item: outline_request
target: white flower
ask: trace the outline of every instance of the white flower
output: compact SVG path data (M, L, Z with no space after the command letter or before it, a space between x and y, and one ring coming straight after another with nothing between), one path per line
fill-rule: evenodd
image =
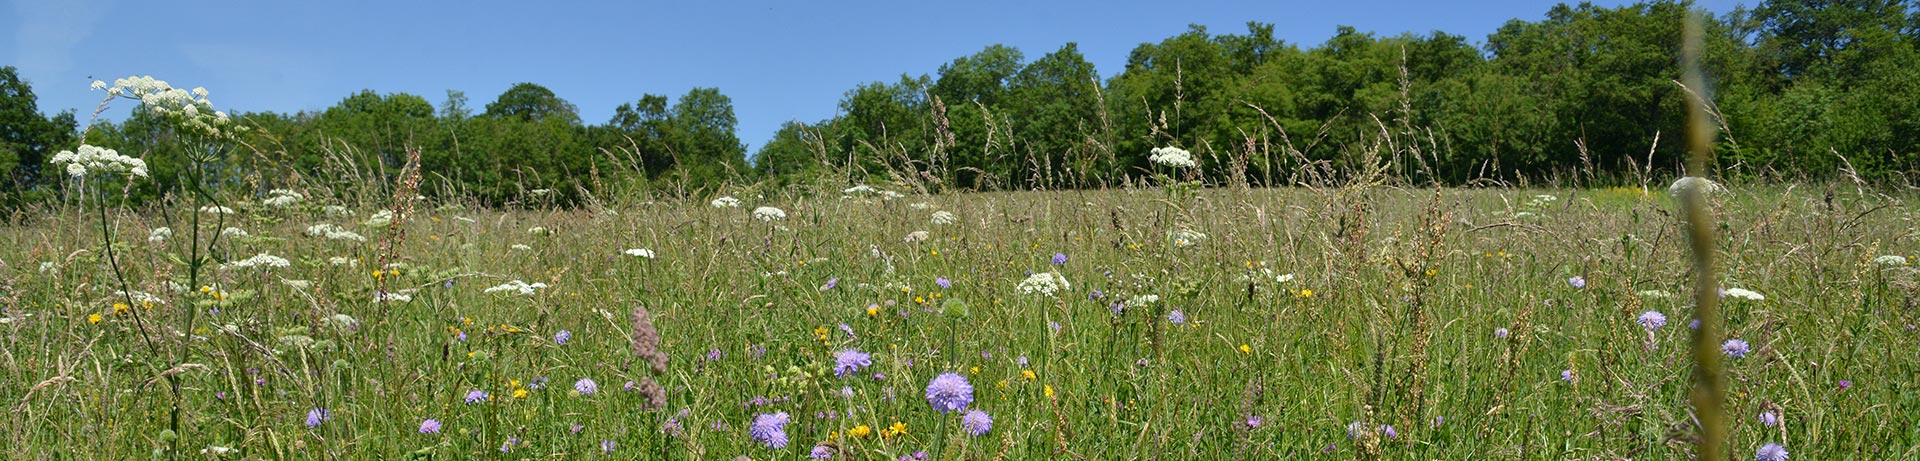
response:
M1873 258L1872 262L1879 265L1888 266L1903 266L1908 263L1905 257L1898 255L1884 255Z
M927 240L929 237L929 232L922 230L918 231L914 231L908 234L903 240L909 243L919 242Z
M955 223L958 219L956 215L947 211L942 210L940 211L935 211L930 218L930 222L936 225L949 225Z
M369 227L377 227L386 226L390 224L393 218L392 210L382 209L371 216L363 225Z
M1131 297L1125 303L1125 307L1131 309L1139 308L1147 306L1160 300L1159 296L1151 294L1144 294Z
M151 230L148 240L149 244L159 244L164 242L172 236L173 234L170 228L166 227L160 227Z
M1191 153L1183 149L1176 147L1161 147L1152 150L1149 159L1152 163L1175 168L1195 168L1197 165Z
M234 214L234 210L225 206L213 205L203 206L200 211L204 213L213 214Z
M483 291L486 293L491 293L503 291L507 291L516 292L522 295L531 296L535 294L537 290L546 288L547 284L535 282L530 284L516 279L504 284L488 288Z
M527 251L532 250L532 247L524 244L514 244L509 248L516 250Z
M1295 274L1291 273L1287 273L1285 274L1281 274L1275 277L1276 282L1283 283L1291 282L1296 278Z
M358 265L348 258L339 256L329 257L329 264L334 266L349 265Z
M757 219L768 222L786 219L786 212L778 208L762 206L752 211L752 215Z
M349 240L359 242L363 242L367 240L361 235L330 223L323 223L310 226L304 231L307 236L323 237L329 240Z
M710 202L711 205L716 208L735 208L739 207L741 202L736 198L729 196L724 196L717 198Z
M104 81L98 80L94 80L91 84L90 89L93 91L97 91L107 89L108 85Z
M261 253L252 257L242 260L230 262L221 266L224 269L259 267L280 268L290 267L290 263L287 259L265 253Z
M531 228L527 229L527 234L538 235L550 235L550 230L542 226L536 226Z
M327 327L344 332L352 329L358 325L358 321L353 317L346 314L334 314L322 320L322 324Z
M213 445L215 446L210 446L201 450L202 454L216 457L225 455L234 450L228 447Z
M143 160L122 155L114 150L83 144L75 151L62 151L57 153L50 159L50 163L63 165L68 174L77 178L96 173L100 174L127 173L135 177L148 177L148 167Z
M634 249L626 249L623 253L627 255L651 259L655 258L655 253L649 249L638 248Z
M1636 292L1636 294L1644 298L1657 298L1664 299L1674 297L1671 293L1666 292L1662 290L1644 290Z
M900 193L894 191L888 190L880 190L879 194L883 200L892 200L902 198L905 196Z
M1207 238L1206 234L1188 229L1180 229L1169 233L1169 238L1175 246L1183 248L1195 246Z
M312 288L312 282L308 280L294 280L284 279L280 282L289 287L298 290L308 290Z
M305 197L301 194L295 191L284 189L273 189L268 192L268 197L261 202L268 206L278 208L283 208L295 205L303 201Z
M876 192L876 189L866 185L858 185L843 190L843 194L852 195L856 195L867 194Z
M1722 291L1722 295L1756 301L1761 301L1765 300L1764 295L1744 288L1727 288Z
M249 236L248 232L242 229L235 227L227 227L220 232L220 235L225 238L234 239L243 238Z
M1049 297L1054 296L1056 292L1071 291L1071 285L1062 274L1048 272L1046 273L1035 273L1018 284L1017 290L1025 294L1036 294Z
M1691 189L1696 190L1708 195L1726 192L1725 188L1719 184L1711 180L1700 177L1687 176L1676 180L1669 188L1669 195L1676 198L1681 197L1683 192Z
M377 303L391 302L402 303L410 302L412 299L411 294L404 292L391 292L375 291L374 300Z
M923 202L917 202L907 205L911 208L915 210L925 210L931 208L930 204Z
M323 207L323 213L329 217L338 217L351 216L355 213L346 207L337 205L328 205Z

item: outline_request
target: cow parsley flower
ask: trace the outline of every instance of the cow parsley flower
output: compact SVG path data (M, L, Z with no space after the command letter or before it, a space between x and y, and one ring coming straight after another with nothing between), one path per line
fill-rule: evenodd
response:
M1177 247L1183 248L1192 247L1207 239L1208 235L1189 229L1181 229L1169 232L1169 240Z
M623 253L630 256L652 259L655 259L655 254L651 249L638 248L633 249L626 249Z
M167 227L160 227L151 230L148 238L148 242L155 245L163 243L173 235L172 230Z
M328 240L344 240L356 242L364 242L367 240L362 235L339 226L329 223L323 223L310 226L304 231L305 235L316 237L322 237Z
M1057 273L1047 272L1033 274L1018 284L1017 290L1026 294L1034 294L1051 297L1058 292L1071 290L1071 285L1065 277Z
M537 290L546 288L547 284L536 282L531 284L516 279L507 283L488 288L483 291L486 293L491 293L505 291L512 292L516 292L522 295L531 296L535 294Z
M75 151L63 151L56 153L50 160L51 164L64 165L65 170L71 177L80 178L92 174L110 174L127 173L134 177L143 178L148 177L148 166L143 160L122 155L115 150L83 144Z
M1755 301L1763 301L1766 299L1764 295L1754 291L1742 288L1728 288L1722 291L1722 296L1726 296Z
M904 237L902 241L909 243L913 243L925 241L929 239L930 235L928 231L920 230L911 232Z
M752 215L757 219L764 222L769 222L786 219L787 214L785 211L778 208L762 206L752 211Z
M1871 261L1875 264L1892 267L1897 266L1903 266L1908 264L1907 258L1899 255L1883 255L1875 258Z
M290 263L287 259L265 253L261 253L252 257L242 260L230 262L221 266L224 269L259 267L278 268L290 267Z
M940 211L936 211L931 215L930 220L931 223L937 225L950 225L958 221L957 215L947 211L942 210Z
M282 189L273 189L268 192L268 196L262 200L262 204L276 208L284 208L296 205L305 199L304 195L292 190Z
M1156 164L1176 168L1195 168L1197 165L1192 154L1186 150L1176 147L1159 147L1151 150L1149 160Z
M711 201L710 205L716 208L736 208L740 206L741 202L736 198L729 196L722 196Z

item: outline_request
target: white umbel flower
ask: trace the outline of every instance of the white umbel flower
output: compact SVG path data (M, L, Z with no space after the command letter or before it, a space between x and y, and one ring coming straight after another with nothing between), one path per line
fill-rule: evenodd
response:
M224 206L214 205L208 205L203 207L199 210L204 213L213 214L233 214L235 213L233 209Z
M336 225L329 223L323 223L310 226L305 230L305 235L316 237L323 237L329 240L346 240L358 242L363 242L367 240L361 235Z
M768 222L786 219L787 215L785 211L778 208L762 206L752 211L752 215L757 219Z
M1060 292L1071 290L1071 285L1063 275L1057 273L1048 272L1044 273L1034 273L1020 283L1017 288L1021 293L1051 297Z
M924 241L930 238L929 232L922 230L918 231L914 231L910 233L903 239L905 242L912 243Z
M623 253L630 256L652 259L655 258L655 254L651 249L638 248L633 249L626 249Z
M1191 153L1186 150L1176 147L1161 147L1152 150L1149 159L1152 163L1175 168L1193 168L1197 166L1194 158Z
M937 225L950 225L958 221L956 214L943 210L940 211L936 211L931 215L930 220L931 223Z
M249 268L257 267L268 268L282 268L289 267L290 263L287 259L265 253L261 253L243 260L235 261L222 265L222 268L228 269Z
M1884 255L1876 257L1872 261L1873 263L1884 266L1903 266L1908 264L1907 260L1904 256L1896 255Z
M248 237L249 233L242 229L235 227L228 227L221 230L220 234L223 238L234 239Z
M158 244L163 243L173 235L173 233L171 229L167 227L159 227L150 231L148 242L151 244Z
M531 296L535 294L537 290L547 288L546 284L537 282L529 284L529 283L516 279L507 283L488 288L483 291L486 293L491 293L504 291L513 292L527 296Z
M730 196L722 196L711 201L710 205L716 208L738 208L741 203L738 199Z
M143 160L119 154L116 150L83 144L74 151L62 151L55 154L49 161L54 164L61 165L70 176L80 178L92 174L128 173L132 176L143 178L148 177L148 167Z
M273 189L268 192L268 197L263 199L262 203L270 207L279 208L283 208L296 205L306 198L301 194L295 191L284 189Z
M1706 195L1712 195L1726 192L1725 187L1711 180L1701 177L1687 176L1676 180L1670 187L1668 192L1671 197L1679 198L1687 190L1697 190Z
M1742 288L1727 288L1722 291L1723 296L1745 299L1755 301L1765 301L1765 296L1760 293L1750 290Z
M1206 234L1188 229L1180 229L1169 233L1169 238L1176 247L1184 248L1196 246L1207 238Z

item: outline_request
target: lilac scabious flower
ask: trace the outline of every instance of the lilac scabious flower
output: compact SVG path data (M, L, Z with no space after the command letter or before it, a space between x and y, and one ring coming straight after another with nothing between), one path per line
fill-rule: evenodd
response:
M1769 411L1760 413L1759 419L1762 424L1768 427L1776 426L1779 422L1779 416L1774 412Z
M616 449L616 445L615 441L611 440L604 440L599 444L603 454L608 454L612 453Z
M330 411L320 408L313 408L307 413L306 424L308 428L315 428L321 425L325 420L330 419Z
M789 443L788 435L785 431L785 427L791 419L789 414L784 411L770 414L760 414L755 417L748 431L751 438L770 448L777 449L786 447Z
M1789 459L1789 455L1786 449L1777 443L1768 443L1757 450L1755 457L1756 461L1785 461Z
M1502 327L1494 329L1494 335L1499 339L1504 339L1508 338L1509 334L1509 329Z
M951 289L951 281L946 277L942 276L936 278L935 283L943 289Z
M1661 312L1649 310L1638 317L1638 322L1645 328L1650 331L1656 330L1664 326L1667 322L1667 317Z
M829 459L833 457L836 451L831 447L824 445L816 445L810 450L809 458L814 459Z
M856 335L852 327L845 323L840 323L837 328L841 331L850 339L854 339Z
M1027 367L1029 364L1029 360L1026 356L1022 355L1016 358L1016 364L1023 368Z
M1387 439L1392 439L1397 438L1397 431L1390 425L1382 425L1380 429L1380 433Z
M834 278L831 278L824 284L818 289L821 291L825 291L830 290L836 287L838 282L838 277Z
M1249 429L1255 429L1259 427L1263 424L1264 420L1261 416L1255 415L1250 415L1245 418L1243 424Z
M441 432L442 426L440 422L435 419L430 418L421 422L418 432L425 434L436 434Z
M582 378L575 383L574 387L580 394L589 396L593 395L597 392L598 388L597 384L591 378Z
M1176 309L1168 313L1167 319L1170 323L1178 325L1186 323L1187 318L1183 311Z
M834 370L836 377L844 377L872 364L871 355L854 349L848 349L836 353L836 363Z
M1568 282L1573 288L1580 289L1585 287L1587 283L1585 278L1581 276L1575 276L1568 279Z
M542 388L551 381L550 379L544 376L537 376L528 381L528 387L531 389L537 390Z
M1093 289L1088 295L1088 301L1097 301L1105 297L1104 292L1098 289Z
M1839 380L1838 385L1839 389L1844 390L1849 389L1852 385L1851 380L1846 380L1842 379L1844 380Z
M973 400L973 388L963 376L950 372L939 375L930 382L926 389L926 398L934 409L943 412L964 410Z
M465 403L472 404L484 402L488 400L488 393L480 389L472 389L465 395Z
M1056 253L1052 258L1052 263L1056 265L1062 265L1066 263L1068 259L1067 255L1063 253Z
M967 411L967 413L962 417L962 424L968 433L974 436L979 436L984 435L992 429L993 420L989 414L977 409Z
M1701 326L1701 320L1696 318L1691 320L1687 326L1691 329L1699 329Z
M561 330L554 334L554 342L559 345L565 345L571 337L571 332L568 330Z
M725 353L719 349L715 348L717 349L712 349L707 353L706 357L708 361L717 361L725 358Z
M1576 376L1572 369L1562 370L1561 376L1562 380L1566 382L1573 382L1576 380Z
M1722 346L1722 350L1727 355L1734 358L1744 358L1751 350L1749 344L1745 341L1737 338L1725 341Z

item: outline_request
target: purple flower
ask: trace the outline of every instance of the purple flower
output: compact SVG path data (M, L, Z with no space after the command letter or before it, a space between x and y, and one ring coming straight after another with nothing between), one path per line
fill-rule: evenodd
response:
M1789 457L1787 450L1777 443L1768 443L1757 450L1755 457L1756 461L1786 461Z
M1167 314L1167 319L1170 323L1178 325L1186 323L1186 315L1180 309L1175 309Z
M542 388L551 381L550 379L544 376L537 376L529 380L528 387L531 389L537 390Z
M1088 301L1097 301L1105 296L1103 291L1098 289L1093 289L1088 295Z
M850 339L854 339L856 335L855 334L853 329L848 324L844 323L840 323L837 328L841 331Z
M836 353L836 363L834 370L836 377L844 377L848 375L872 364L871 355L854 349L848 349Z
M1264 422L1263 418L1257 415L1248 415L1244 421L1244 425L1249 429L1254 429L1260 427Z
M1760 413L1759 419L1762 424L1768 427L1773 427L1779 423L1779 416L1774 412L1769 411Z
M307 413L306 424L308 428L316 428L322 424L325 420L330 419L330 411L320 408L313 408Z
M725 358L725 353L719 349L710 349L706 356L707 360L712 361L717 361Z
M442 426L440 422L435 419L430 418L421 422L418 432L425 434L435 434L440 433Z
M1727 355L1734 358L1744 358L1751 350L1749 344L1745 341L1737 338L1725 341L1722 346L1722 350Z
M1028 366L1029 362L1028 358L1023 355L1016 358L1016 364L1021 367L1024 368Z
M986 435L992 428L993 420L989 414L977 409L967 411L967 413L962 417L962 425L971 435L976 436Z
M809 458L814 459L829 459L833 457L836 451L831 447L824 445L816 445L810 450Z
M1066 263L1068 259L1067 255L1063 253L1056 253L1052 258L1052 263L1056 265L1062 265Z
M834 278L831 278L824 284L818 289L821 291L831 290L836 287L838 282L838 277Z
M1667 317L1661 312L1649 310L1638 317L1638 322L1649 331L1654 331L1664 326L1667 322Z
M1052 331L1057 333L1062 327L1058 322L1052 321L1048 321L1049 327Z
M599 444L603 454L609 454L614 451L616 447L616 443L611 440L604 440Z
M936 278L935 283L943 289L951 289L951 281L946 277L942 276Z
M760 414L755 417L749 429L750 437L770 448L777 449L787 447L789 440L784 428L791 419L787 412L778 412L771 414Z
M516 437L511 437L506 440L500 448L499 451L503 453L509 453L512 447L521 441Z
M1562 380L1566 382L1574 382L1576 377L1572 369L1562 370L1561 376Z
M1509 334L1509 329L1502 327L1494 329L1494 335L1499 339L1504 339L1508 338Z
M480 389L471 389L466 395L464 399L467 404L481 403L487 401L488 397L488 393Z
M1390 425L1382 425L1380 431L1380 432L1385 438L1392 439L1397 438L1397 431Z
M914 460L919 461L924 461L929 459L929 455L924 451L916 450L910 455Z
M1696 318L1691 320L1687 326L1691 329L1699 329L1701 326L1701 320Z
M1581 276L1575 276L1567 280L1568 282L1573 288L1580 289L1585 287L1587 283L1585 278Z
M571 332L568 330L561 330L554 335L554 342L559 345L565 345L571 337Z
M757 361L763 357L768 349L764 346L766 345L756 344L750 347L750 352L751 358Z
M581 394L590 396L595 394L597 392L598 388L597 384L591 378L583 378L575 382L574 388Z
M934 409L943 413L953 411L964 410L973 400L973 388L963 376L950 372L942 374L931 380L926 389L926 398Z
M1852 385L1851 380L1845 380L1843 379L1838 382L1839 389L1844 390L1849 389Z

